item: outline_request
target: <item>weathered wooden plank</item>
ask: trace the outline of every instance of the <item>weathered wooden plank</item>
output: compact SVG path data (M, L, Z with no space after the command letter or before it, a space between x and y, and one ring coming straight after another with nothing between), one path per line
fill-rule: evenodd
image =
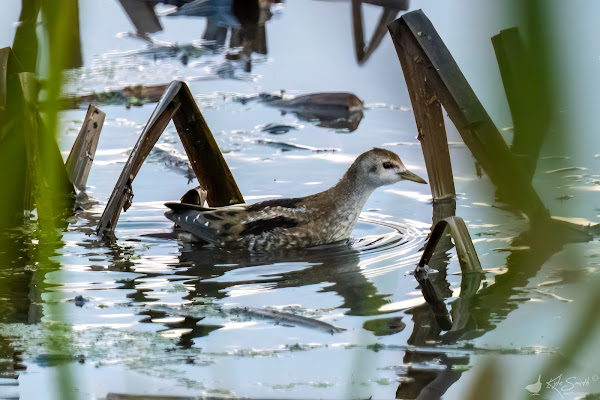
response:
M90 104L82 126L72 148L66 163L67 172L73 185L80 190L84 190L94 158L101 131L105 118L105 113L94 106Z
M406 26L401 26L400 40L397 44L396 48L407 85L418 130L418 137L420 141L427 169L429 181L434 202L441 199L455 196L455 190L450 157L441 105L433 90L428 83L426 75L418 59L412 56L419 50L415 48L415 44L409 37Z
M209 206L220 206L245 202L207 124L186 84L180 81L172 81L168 88L159 102L133 149L113 191L97 227L97 234L104 236L112 236L122 208L125 212L131 204L133 196L131 185L142 164L156 143L169 122L173 120L193 170L197 177L200 185L208 191L207 200Z
M186 83L180 82L181 88L177 96L179 111L173 116L173 120L193 169L198 179L200 185L208 190L207 202L210 207L222 206L244 202L243 197L219 148Z
M428 83L457 128L467 146L493 182L512 204L523 210L533 219L547 219L549 214L520 167L514 159L508 147L491 119L481 104L447 48L431 23L422 11L418 10L405 14L388 26L396 48L406 52L424 70ZM406 46L410 42L415 46Z
M536 77L536 71L531 55L527 50L520 36L518 28L504 29L498 35L491 37L513 121L513 138L511 151L531 182L535 172L539 153L549 126L550 116L550 108L547 99L548 95L543 95L544 88Z
M430 305L440 328L446 330L463 328L469 316L469 310L464 299L472 297L478 290L483 274L482 268L465 223L460 217L452 216L442 220L434 226L421 258L414 272L416 280L419 282L424 298ZM461 292L460 297L465 304L458 305L453 309L455 320L451 322L445 305L438 295L429 279L425 266L429 264L439 242L443 237L448 227L451 235L454 240L457 254L463 277L461 281Z
M439 241L442 237L446 228L450 228L450 232L454 240L462 273L475 272L483 272L481 265L466 226L463 219L457 216L453 216L444 219L435 226L427 243L417 268L422 268L428 264Z
M133 194L131 185L142 164L179 107L179 103L172 101L176 96L181 86L181 82L173 82L169 87L156 107L134 147L127 161L115 186L99 222L97 229L97 234L103 236L112 236L122 209L126 211L132 203Z

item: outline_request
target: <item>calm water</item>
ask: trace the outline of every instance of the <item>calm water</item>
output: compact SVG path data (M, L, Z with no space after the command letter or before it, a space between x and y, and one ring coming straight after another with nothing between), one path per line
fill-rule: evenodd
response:
M4 262L1 277L13 290L2 294L1 346L20 349L26 370L20 372L18 387L0 385L0 397L19 392L22 399L37 399L41 389L53 398L59 369L69 365L78 399L102 398L111 393L278 398L416 398L421 389L435 380L448 399L460 399L467 395L481 368L491 361L502 370L501 396L512 399L530 394L523 388L535 381L544 364L560 353L560 346L588 295L586 282L598 279L600 252L597 242L569 245L546 258L512 241L527 229L527 220L494 204L494 189L486 177L478 178L474 160L449 121L447 125L457 191L457 214L465 219L486 273L473 319L465 331L450 335L439 330L411 272L418 261L431 224L432 205L428 186L405 182L378 189L368 201L350 242L321 249L295 251L279 259L226 253L185 241L156 237L172 231L172 223L163 217L165 201L174 201L198 183L188 181L184 170L169 168L159 154L151 154L133 184L134 203L120 218L114 244L107 244L92 234L126 159L155 105L138 107L102 106L107 116L88 183L89 207L72 219L56 254L47 265L30 265L25 261L36 244L15 238L16 247ZM357 155L375 146L397 151L409 169L424 177L426 172L403 75L390 39L386 37L369 61L358 67L353 52L350 3L296 0L273 9L274 16L266 23L268 55L253 54L253 69L249 73L220 53L194 54L184 66L179 58L145 56L145 43L119 34L132 29L117 1L80 3L85 67L70 73L69 92L82 92L135 84L167 83L174 79L186 80L212 130L247 202L315 193L334 185ZM545 150L535 183L553 215L598 221L599 157L595 131L582 132L584 149ZM500 128L511 127L506 108L495 96L500 85L489 37L510 24L491 5L483 11L476 1L460 4L490 21L474 38L448 18L459 10L414 2L412 9L423 7L444 39ZM289 95L323 91L352 91L365 102L364 118L354 132L324 128L256 102L238 103L236 97L283 90ZM432 277L445 294L447 304L458 308L461 274L454 250L438 256L440 271ZM154 38L171 43L190 44L202 36L205 24L202 18L161 19L165 30ZM597 348L580 356L563 374L591 381L580 393L600 392ZM266 307L307 317L345 329L337 334L310 323L278 323L250 311ZM60 145L66 157L86 112L72 109L61 114L65 133ZM173 125L168 126L158 145L176 158L185 154ZM378 7L363 7L368 35L379 17ZM261 130L267 124L287 124L295 128L280 136ZM584 265L572 272L572 254L583 255ZM31 282L41 288L41 299L29 294ZM507 265L525 264L520 273L507 271ZM574 171L547 173L565 167L585 168ZM483 61L474 67L473 47ZM289 145L336 150L323 152ZM546 397L561 396L545 388Z

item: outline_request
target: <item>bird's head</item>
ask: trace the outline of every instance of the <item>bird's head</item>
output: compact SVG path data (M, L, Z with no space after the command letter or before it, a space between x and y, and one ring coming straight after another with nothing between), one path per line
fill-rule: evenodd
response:
M353 164L351 171L354 167L359 175L370 184L376 187L392 184L402 180L408 180L424 184L428 183L423 179L406 168L397 154L388 150L378 148L374 148L360 155Z

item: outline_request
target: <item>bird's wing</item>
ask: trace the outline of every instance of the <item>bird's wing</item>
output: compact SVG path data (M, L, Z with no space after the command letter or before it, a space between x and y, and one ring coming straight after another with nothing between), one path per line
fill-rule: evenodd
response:
M193 234L202 239L214 244L230 240L242 229L240 222L246 213L245 210L247 205L237 205L214 208L206 208L195 205L173 202L165 203L165 205L171 209L165 213L166 217L174 222L183 229Z

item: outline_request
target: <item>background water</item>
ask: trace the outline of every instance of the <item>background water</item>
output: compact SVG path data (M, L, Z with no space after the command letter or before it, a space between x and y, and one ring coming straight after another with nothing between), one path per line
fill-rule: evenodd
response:
M20 373L18 391L22 399L38 399L40 391L54 394L58 367L70 365L79 399L101 398L110 393L310 398L394 398L400 385L439 376L453 383L443 398L464 399L482 367L491 361L502 371L501 398L523 397L547 361L560 354L560 346L587 299L591 282L597 282L600 254L597 241L569 245L549 258L530 279L509 278L508 289L497 289L480 306L488 321L477 321L469 337L445 341L437 334L424 339L418 333L427 329L427 308L412 272L431 226L432 207L428 186L405 182L376 190L367 203L350 245L294 252L281 259L229 255L182 240L161 239L148 235L172 231L172 223L163 217L165 201L175 200L195 185L180 171L166 166L158 154L150 155L133 184L134 205L120 217L114 245L103 242L92 234L128 154L155 106L151 103L140 107L102 106L107 116L88 183L89 208L73 218L52 266L9 264L2 280L19 273L44 287L41 299L20 311L26 296L8 293L1 332L13 346L22 350L26 370ZM145 43L118 34L133 29L117 2L82 0L80 6L84 68L71 72L67 90L74 93L137 84L167 83L176 78L187 81L247 201L307 195L333 186L357 155L377 145L398 153L409 169L422 176L427 176L406 86L391 40L387 37L363 67L355 62L349 2L296 0L274 9L276 15L266 24L268 56L256 55L252 72L246 73L218 53L191 60L186 67L176 59L133 56L127 52L144 49ZM546 146L534 182L552 214L598 222L600 173L596 127L590 122L600 52L581 19L591 19L597 6L582 2L575 6L555 7L563 34L557 36L558 47L578 38L578 46L566 46L562 68L571 72L574 57L584 61L565 88L565 98L581 98L581 102L565 102L565 112L578 138L569 149ZM411 10L423 7L500 129L511 126L489 37L516 22L497 2L464 1L451 3L412 1ZM510 245L513 238L528 228L523 217L495 206L493 186L485 176L478 179L474 160L450 122L446 121L458 197L457 214L465 219L486 274L483 285L491 288L506 271L507 260L527 250ZM281 90L294 94L328 91L351 91L365 102L365 116L353 133L324 128L256 102L236 103L234 97ZM186 45L201 37L205 23L202 18L161 19L165 30L153 38ZM270 307L326 322L346 330L339 333L301 325L289 326L245 312L244 307ZM600 392L598 351L595 347L578 358L563 374L591 381L580 393ZM66 157L85 116L85 110L63 111L61 148ZM461 274L453 249L446 254L449 304L460 294ZM18 6L1 17L2 46L10 45L19 10ZM175 156L185 154L172 123L158 144ZM295 129L283 135L272 135L259 129L269 123L294 125ZM368 36L379 17L379 7L363 6ZM572 254L582 254L586 265L572 273ZM290 144L337 150L325 152L289 148ZM548 173L564 166L585 168L574 172ZM544 396L560 398L558 392L544 388ZM286 144L265 144L264 138ZM16 243L26 250L32 243ZM510 140L511 130L502 130Z

